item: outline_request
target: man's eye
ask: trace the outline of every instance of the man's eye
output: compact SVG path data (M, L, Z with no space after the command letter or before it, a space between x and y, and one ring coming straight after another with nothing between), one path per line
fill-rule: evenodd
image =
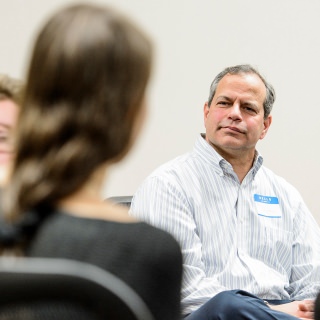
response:
M1 135L0 133L0 142L5 143L3 142L8 142L9 138L8 135Z
M256 110L254 108L247 106L245 106L244 109L249 112L252 113L256 113Z
M218 105L228 105L229 103L225 101L220 101L219 100Z

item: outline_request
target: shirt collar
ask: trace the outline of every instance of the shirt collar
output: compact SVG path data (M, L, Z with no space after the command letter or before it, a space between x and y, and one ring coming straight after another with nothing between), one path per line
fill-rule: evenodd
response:
M205 134L201 133L198 137L195 144L194 151L202 160L206 162L216 170L217 170L219 174L224 174L224 170L232 170L231 164L227 161L218 153L216 151L205 139ZM255 153L255 157L253 165L250 171L252 172L253 178L263 164L263 158L256 149Z

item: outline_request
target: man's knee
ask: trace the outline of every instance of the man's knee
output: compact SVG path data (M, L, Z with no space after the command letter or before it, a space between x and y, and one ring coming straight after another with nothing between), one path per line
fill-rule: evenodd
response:
M239 298L235 291L231 290L233 291L225 291L221 292L209 300L212 301L212 304L217 304L224 308L227 307L231 307L235 304L236 306L238 302L237 301Z
M235 314L235 313L239 313L239 310L243 310L245 306L243 300L243 296L236 291L236 290L233 290L229 291L225 291L218 294L214 297L208 301L208 308L210 308L210 314L215 317L223 319L224 317L228 318L230 315L231 319Z
M260 305L262 309L266 308L262 300L246 292L239 290L232 290L228 291L225 291L218 294L205 303L204 305L194 312L188 317L186 319L190 320L197 319L241 319L260 319L261 311L258 311Z

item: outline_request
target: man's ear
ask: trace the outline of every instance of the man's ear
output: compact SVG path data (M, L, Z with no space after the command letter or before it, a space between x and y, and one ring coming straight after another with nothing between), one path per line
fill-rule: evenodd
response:
M204 110L203 108L204 116L204 121L206 119L210 109L210 105L209 107L208 100L204 105Z
M263 139L265 137L272 122L272 116L270 115L265 119L264 120L264 128L261 134L260 139Z

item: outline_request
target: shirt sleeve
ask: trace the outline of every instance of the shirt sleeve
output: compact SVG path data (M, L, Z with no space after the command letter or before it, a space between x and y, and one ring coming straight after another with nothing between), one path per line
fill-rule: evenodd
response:
M165 230L173 235L180 244L182 250L184 261L184 271L182 289L182 305L184 314L188 314L202 305L208 300L219 292L227 290L216 278L211 277L207 277L203 262L201 250L201 242L198 235L198 231L193 218L193 211L187 197L179 187L177 181L171 181L162 177L150 177L142 184L135 194L131 205L130 214L157 227Z
M317 223L307 208L302 199L300 199L299 205L296 214L294 224L294 239L292 251L292 267L289 291L291 298L295 300L314 299L320 291L320 229Z

